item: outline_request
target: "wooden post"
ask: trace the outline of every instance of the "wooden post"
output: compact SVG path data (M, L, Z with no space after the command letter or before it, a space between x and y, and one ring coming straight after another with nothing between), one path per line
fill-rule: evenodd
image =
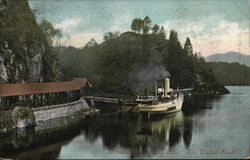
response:
M69 100L70 99L71 102L72 100L72 92L70 90L70 94L69 92L70 96Z
M50 97L51 105L53 105L53 93L50 93Z
M43 94L41 94L41 104L43 107L44 102L43 104Z
M55 105L53 104L54 102L54 93L51 93L51 105Z
M55 99L54 104L57 104L57 100L58 96L57 98L57 93L55 93Z
M118 100L118 104L121 112L122 112L122 102L119 98Z
M33 98L33 102L34 104L33 105L35 109L36 107L36 95L34 93Z
M0 96L0 111L2 108L2 98Z
M150 118L150 110L148 113L148 121Z

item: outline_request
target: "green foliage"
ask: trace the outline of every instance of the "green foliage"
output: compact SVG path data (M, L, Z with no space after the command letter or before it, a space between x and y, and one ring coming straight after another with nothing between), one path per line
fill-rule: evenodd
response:
M42 32L42 34L41 35L46 54L43 55L42 60L43 65L42 72L42 76L44 81L57 81L61 79L62 75L60 68L59 62L57 58L57 54L58 54L55 47L53 47L53 43L62 36L61 31L58 29L54 29L53 25L48 21L47 20L43 20L39 25L39 27Z
M159 33L160 27L159 25L155 24L152 28L152 33L155 34Z
M153 35L154 34L158 34L165 38L166 34L163 26L160 27L158 24L155 24L152 28L151 25L151 20L147 15L144 19L138 18L133 19L131 26L131 30L136 32L140 34L142 32L145 36L145 34L149 34L150 28L151 30Z
M93 37L89 42L85 43L87 44L84 46L88 48L93 47L97 45L97 43Z
M12 118L14 122L14 126L16 127L19 120L24 119L27 121L27 125L30 126L35 126L36 124L35 116L33 112L29 107L18 106L16 107L15 107L12 113Z
M143 21L143 26L142 24L143 28L143 34L148 34L151 27L150 28L151 24L151 19L147 16L146 16Z
M58 38L62 37L62 35L61 30L57 29L55 29L51 23L52 22L48 22L50 21L44 19L44 21L43 19L39 25L40 28L42 32L46 38L46 39L50 45L53 45L53 42L57 40L55 39Z
M216 77L221 84L229 86L249 86L250 84L250 67L246 66L247 65L242 65L238 63L217 62L209 62L208 64L210 65Z
M191 42L189 37L187 37L184 47L184 49L189 56L193 54L193 50Z
M14 124L12 113L12 110L7 110L9 111L1 111L0 114L0 135L4 133L8 133L9 135L9 132L14 130L17 127Z
M142 33L141 32L143 28L143 23L144 23L142 19L140 18L135 18L132 22L131 26L131 30L132 30L138 33Z
M111 40L117 38L120 34L120 32L109 32L104 34L104 39L103 37L104 41L106 41Z
M164 38L166 37L166 33L164 27L162 25L159 33L159 35Z

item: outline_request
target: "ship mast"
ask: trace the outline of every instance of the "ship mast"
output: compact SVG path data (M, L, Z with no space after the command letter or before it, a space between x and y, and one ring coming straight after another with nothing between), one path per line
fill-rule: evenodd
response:
M157 80L155 83L155 96L157 100L157 95L158 91Z

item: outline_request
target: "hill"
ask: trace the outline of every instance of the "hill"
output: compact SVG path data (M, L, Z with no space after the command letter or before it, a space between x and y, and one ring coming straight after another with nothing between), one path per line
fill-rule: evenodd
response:
M80 50L73 47L64 47L61 52L60 59L65 80L78 76L84 76L89 78L95 86L109 93L136 94L143 94L145 87L152 95L154 92L154 86L157 79L161 85L160 79L171 76L171 88L185 88L194 87L194 93L209 94L222 94L229 93L227 89L217 81L215 76L212 70L202 57L200 57L195 53L193 53L191 42L188 37L183 47L179 40L177 32L172 30L168 39L166 38L164 28L154 27L153 32L149 34L147 25L139 25L134 32L126 32L121 34L109 32L104 35L104 42L100 44L93 43L93 40ZM143 30L139 26L147 26Z
M216 77L219 81L221 84L229 86L250 86L250 67L246 66L247 65L242 65L236 62L235 63L219 62L209 62L208 64L210 65L214 72Z
M209 56L205 57L206 62L229 62L227 63L238 62L239 64L243 64L249 66L250 66L250 55L244 55L237 52L228 52L226 53L219 53Z

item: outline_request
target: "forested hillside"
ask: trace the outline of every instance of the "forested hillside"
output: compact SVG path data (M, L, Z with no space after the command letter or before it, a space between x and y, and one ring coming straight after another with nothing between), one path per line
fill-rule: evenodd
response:
M238 63L217 62L216 62L209 62L209 64L213 70L215 74L215 75L221 84L229 86L249 86L250 84L250 67L249 67L245 65L241 65Z
M177 32L172 29L167 39L164 28L157 25L151 25L151 20L148 16L143 19L139 18L134 19L131 25L131 31L120 34L117 32L113 33L111 32L104 34L104 43L98 44L92 39L83 49L77 49L73 47L64 47L61 51L60 60L65 78L65 79L69 79L73 77L80 76L88 77L95 86L107 92L114 93L127 93L129 94L142 93L145 87L149 88L153 94L155 81L171 75L171 88L181 88L194 87L194 93L215 94L221 94L228 93L228 90L217 81L212 70L203 59L193 52L191 41L187 36L184 46L180 43Z

